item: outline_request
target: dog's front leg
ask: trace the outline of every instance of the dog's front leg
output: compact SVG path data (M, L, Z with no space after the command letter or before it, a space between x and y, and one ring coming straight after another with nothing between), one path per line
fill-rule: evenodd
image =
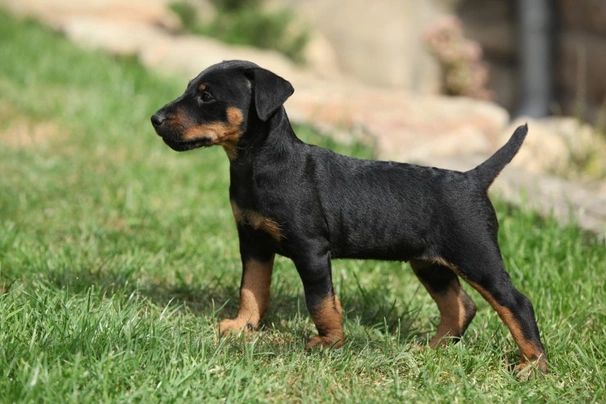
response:
M303 283L305 293L306 305L310 313L318 332L318 336L311 337L306 344L306 350L317 346L338 348L344 344L344 336L342 326L342 310L340 302L338 298L335 294L332 282L330 256L327 252L326 254L310 255L296 259L294 261Z
M257 328L261 317L268 307L269 302L271 278L273 267L274 256L273 254L263 259L254 258L246 254L242 254L242 259L243 271L240 290L240 296L238 313L235 319L226 319L220 322L219 329L221 334L225 334L245 330L250 331Z

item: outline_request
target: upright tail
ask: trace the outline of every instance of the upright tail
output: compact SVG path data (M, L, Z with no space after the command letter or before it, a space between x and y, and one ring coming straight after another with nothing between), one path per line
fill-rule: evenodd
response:
M509 141L490 157L471 171L476 175L479 183L484 189L488 189L494 180L502 170L513 158L516 155L524 141L528 131L527 123L516 129Z

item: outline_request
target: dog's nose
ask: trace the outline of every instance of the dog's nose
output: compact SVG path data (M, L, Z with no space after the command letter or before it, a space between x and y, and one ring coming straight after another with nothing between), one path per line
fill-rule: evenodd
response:
M153 126L157 128L158 127L162 125L166 120L166 116L164 114L160 113L155 113L151 118L151 122Z

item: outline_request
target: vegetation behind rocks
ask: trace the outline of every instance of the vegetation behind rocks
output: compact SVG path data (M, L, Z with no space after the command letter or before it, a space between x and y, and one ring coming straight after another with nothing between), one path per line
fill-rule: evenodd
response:
M241 45L249 45L265 49L271 49L276 50L298 63L303 63L303 51L308 41L309 34L306 30L295 24L294 15L289 11L284 9L272 10L265 8L262 0L211 0L204 5L210 17L200 15L202 0L183 0L175 2L171 6L172 10L178 15L185 29L189 32L215 38L230 44Z

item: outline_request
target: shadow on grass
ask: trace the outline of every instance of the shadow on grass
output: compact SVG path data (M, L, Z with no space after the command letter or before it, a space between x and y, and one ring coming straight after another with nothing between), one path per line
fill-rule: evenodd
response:
M162 307L170 306L182 308L198 316L210 315L220 309L225 310L237 310L237 285L221 277L215 277L210 282L204 283L197 281L191 282L177 275L176 281L172 282L150 278L142 277L140 272L130 271L123 268L116 270L107 269L102 266L96 269L63 269L50 270L46 272L46 278L51 285L74 294L84 294L93 286L100 295L121 295L127 297L135 293L147 299L155 305Z
M85 294L94 286L99 296L120 295L127 299L135 292L160 308L171 307L190 312L199 317L214 317L218 320L235 316L238 310L239 280L234 281L233 276L215 276L206 282L196 281L188 281L178 276L175 282L140 279L131 271L100 268L92 271L87 269L76 270L63 268L49 271L46 278L50 285L73 294ZM363 288L358 282L357 289L351 288L341 294L340 299L350 327L369 335L395 335L402 344L427 336L412 327L418 315L418 310L410 308L410 304L387 300L388 285L382 284ZM261 328L268 331L274 329L286 332L292 332L292 320L299 319L313 327L305 304L302 285L299 294L278 286L273 288L270 306L261 323ZM348 341L356 344L355 335L348 335ZM365 344L369 338L365 338L358 343Z

